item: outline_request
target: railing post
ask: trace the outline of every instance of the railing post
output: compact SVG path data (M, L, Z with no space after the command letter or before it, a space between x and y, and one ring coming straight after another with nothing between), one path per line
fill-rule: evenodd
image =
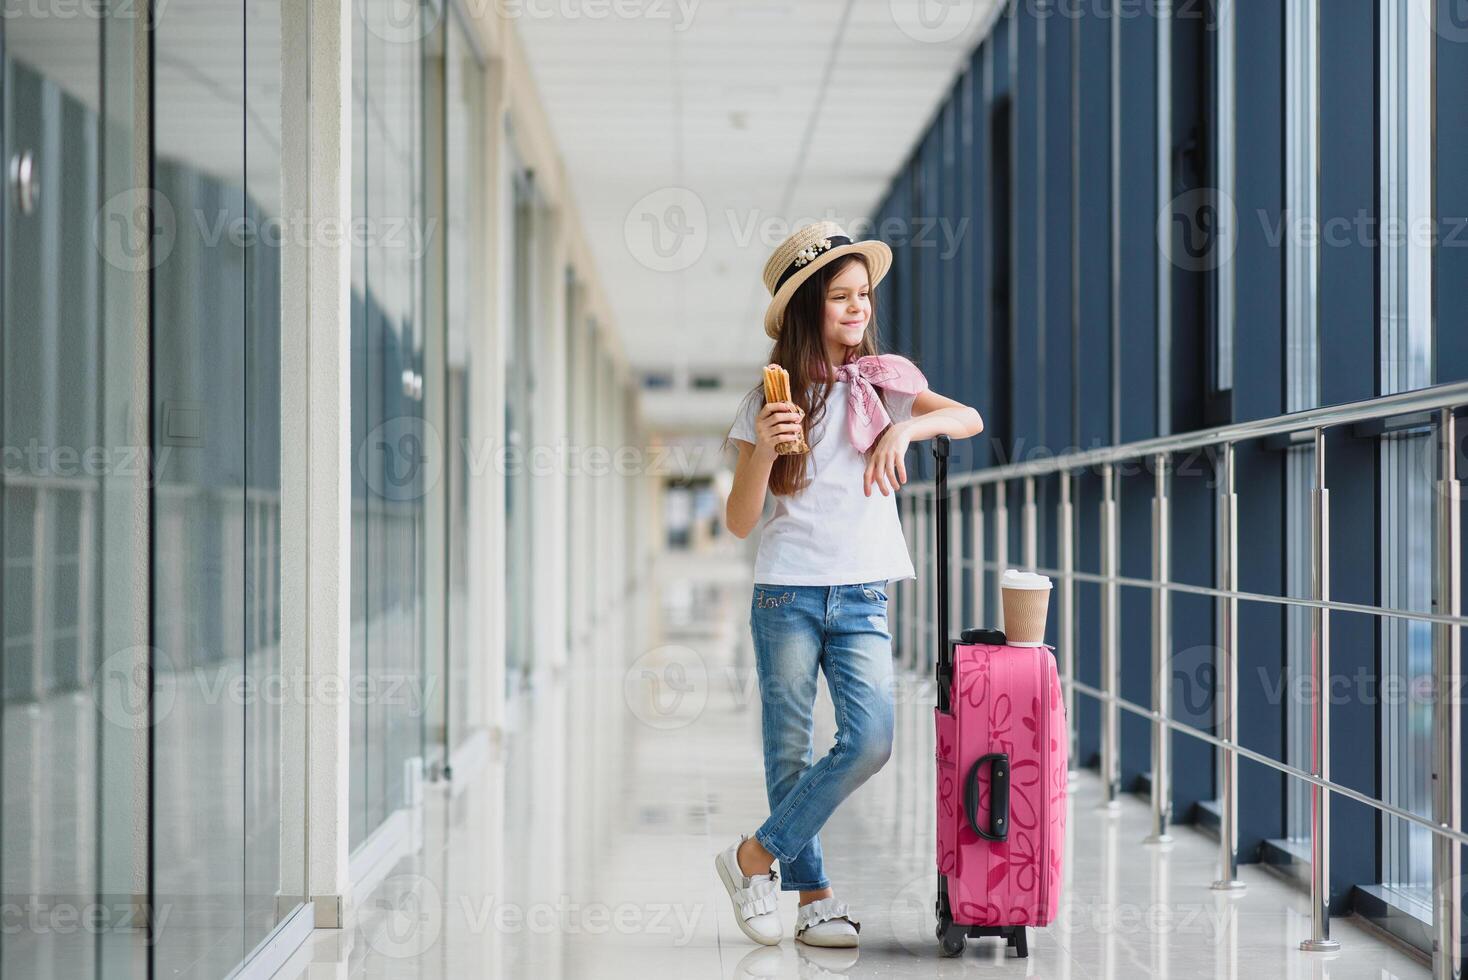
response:
M971 489L971 523L972 551L974 556L972 594L974 625L981 627L986 626L985 611L986 567L984 550L985 536L984 531L983 486L976 483Z
M1461 745L1459 690L1461 659L1461 628L1449 623L1433 623L1434 643L1434 717L1435 743L1433 783L1433 818L1440 827L1462 828L1460 799ZM1456 423L1452 407L1441 410L1439 426L1440 472L1435 596L1438 614L1459 617L1461 608L1461 519L1459 485L1456 475ZM1434 834L1432 864L1434 899L1433 977L1437 980L1459 980L1462 967L1462 910L1461 845L1453 839Z
M1074 572L1075 554L1075 531L1072 499L1074 476L1070 471L1061 471L1059 475L1058 540L1058 555L1060 575L1059 614L1058 625L1059 669L1064 680L1063 695L1067 724L1069 779L1075 779L1078 774L1078 725L1075 709L1076 692L1074 687L1077 639Z
M1100 807L1117 811L1120 807L1119 708L1116 699L1119 695L1119 671L1118 648L1119 634L1118 573L1120 548L1115 466L1107 462L1102 469L1103 492L1100 518L1102 545L1102 646L1101 653L1102 685L1106 698L1101 706L1102 718L1100 767L1103 791Z
M915 513L914 526L916 530L919 573L915 583L915 600L913 604L914 638L910 654L904 666L909 670L917 670L926 655L925 651L931 611L928 602L928 583L931 579L928 564L933 551L930 545L930 531L927 518L928 508L928 494L915 495L914 503Z
M1237 819L1238 815L1237 756L1233 750L1237 742L1237 627L1238 599L1229 597L1220 600L1220 643L1217 668L1221 689L1218 694L1223 716L1218 720L1219 736L1227 746L1221 752L1220 878L1211 885L1214 890L1242 891L1246 884L1237 878ZM1235 467L1234 444L1226 441L1222 447L1218 475L1221 491L1219 501L1218 588L1230 592L1237 592L1237 496L1235 490Z
M1037 530L1037 515L1035 477L1027 476L1023 481L1024 497L1022 515L1023 566L1028 571L1033 571L1038 565Z
M1170 728L1165 724L1170 714L1170 657L1171 635L1169 579L1170 571L1169 457L1164 452L1154 455L1154 497L1152 503L1152 568L1154 583L1152 591L1152 709L1151 783L1152 830L1143 843L1164 844L1173 841L1168 831L1171 820L1171 793Z
M905 654L907 642L906 636L907 612L907 590L909 579L897 582L891 595L888 612L890 628L893 638L894 669L900 665ZM905 496L899 495L896 504L905 546L910 556L912 540Z
M1008 530L1007 483L1001 480L995 483L996 502L995 513L995 546L996 554L994 591L997 629L1004 629L1002 596L999 582L1008 563Z
M1301 941L1300 948L1306 951L1334 951L1340 949L1340 943L1329 938L1329 898L1330 876L1329 796L1323 786L1311 783L1311 938ZM1330 677L1330 618L1328 608L1317 606L1312 609L1312 682L1310 694L1312 774L1322 779L1329 779L1329 700L1326 694ZM1318 425L1314 430L1314 453L1315 485L1312 514L1312 574L1314 598L1323 602L1330 599L1329 503L1325 477L1325 430Z
M921 529L919 522L922 495L914 495L909 500L909 525L913 530L915 550L919 555L919 575L909 582L907 622L905 628L908 634L907 651L903 663L916 663L917 650L921 642L921 622L923 613L919 590L926 571L921 563L922 558Z

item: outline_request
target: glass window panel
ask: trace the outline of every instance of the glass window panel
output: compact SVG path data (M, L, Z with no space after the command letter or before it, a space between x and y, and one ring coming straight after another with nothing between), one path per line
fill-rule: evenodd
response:
M224 17L213 0L180 0L155 26L155 187L176 218L172 246L153 271L153 428L160 466L154 493L153 616L156 651L153 796L154 902L173 914L157 935L152 961L157 975L206 978L225 975L244 958L245 710L236 688L245 672L246 585L246 250L240 235L227 233L246 219L243 17Z

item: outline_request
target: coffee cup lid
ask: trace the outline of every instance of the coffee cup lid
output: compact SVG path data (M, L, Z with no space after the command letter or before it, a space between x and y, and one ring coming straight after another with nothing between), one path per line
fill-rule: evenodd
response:
M1001 579L1001 587L1007 589L1024 589L1031 590L1052 589L1052 582L1047 576L1012 568L1005 571Z

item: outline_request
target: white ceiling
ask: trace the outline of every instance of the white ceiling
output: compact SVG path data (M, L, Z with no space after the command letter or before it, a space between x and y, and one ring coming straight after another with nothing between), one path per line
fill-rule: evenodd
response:
M708 419L730 419L739 393L755 384L769 344L760 325L767 295L759 277L770 250L796 226L828 216L848 227L867 219L973 47L992 24L1001 0L680 0L606 0L525 0L516 19L629 358L636 369L670 369L680 380L693 370L750 371L735 391L664 392L644 404L656 426L708 429Z

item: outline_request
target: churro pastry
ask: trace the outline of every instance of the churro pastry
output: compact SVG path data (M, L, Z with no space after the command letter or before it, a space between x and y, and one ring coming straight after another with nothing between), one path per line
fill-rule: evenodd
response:
M788 371L778 364L771 364L764 367L764 390L766 402L792 402ZM810 448L803 436L800 435L791 440L776 445L776 452L782 455L806 453Z

